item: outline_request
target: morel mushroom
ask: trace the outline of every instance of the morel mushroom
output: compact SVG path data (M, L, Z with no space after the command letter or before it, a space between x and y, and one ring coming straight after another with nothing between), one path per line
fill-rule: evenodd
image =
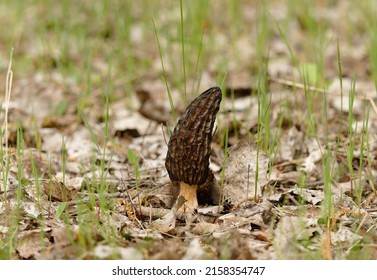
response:
M214 87L205 91L191 102L179 120L175 128L168 144L168 150L165 165L170 178L174 182L179 182L179 194L176 201L182 196L185 202L178 210L186 212L186 208L191 212L198 207L197 194L197 187L205 182L209 174L209 160L211 152L211 145L213 127L222 97L221 91L219 87Z

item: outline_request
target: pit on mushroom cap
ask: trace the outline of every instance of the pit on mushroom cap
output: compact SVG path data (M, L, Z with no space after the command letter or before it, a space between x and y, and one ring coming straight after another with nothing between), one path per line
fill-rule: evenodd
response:
M165 163L170 179L174 182L179 182L180 190L178 197L182 196L186 201L179 210L184 211L188 210L192 212L198 206L197 197L197 187L205 182L209 174L209 160L211 152L211 144L213 127L222 97L221 91L219 87L214 87L205 91L190 103L180 118L175 128L168 144L168 150Z

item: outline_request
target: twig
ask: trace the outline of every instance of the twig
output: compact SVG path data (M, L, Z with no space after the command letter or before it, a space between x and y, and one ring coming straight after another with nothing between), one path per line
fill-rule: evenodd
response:
M155 208L142 206L140 207L141 215L148 217L159 218L161 218L170 212L172 210L161 208Z
M342 95L336 92L323 89L312 86L307 87L303 84L283 79L279 78L269 77L268 79L273 82L274 82L288 86L303 89L308 89L309 91L322 93L323 94L327 94L327 93L338 96ZM370 97L363 96L359 95L355 95L355 98L362 100L364 100L369 101L372 107L374 112L377 114L377 107L373 99Z
M164 140L166 146L168 146L168 142L167 142L164 130L164 126L161 122L160 126L161 124L161 128Z

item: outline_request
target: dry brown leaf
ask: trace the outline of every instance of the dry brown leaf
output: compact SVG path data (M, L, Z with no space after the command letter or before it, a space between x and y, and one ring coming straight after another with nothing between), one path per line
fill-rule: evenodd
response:
M77 195L78 190L73 187L68 186L57 180L51 180L47 181L43 181L43 190L44 192L48 197L61 202L64 201L70 201L74 199Z
M331 232L331 244L333 244L335 246L344 245L349 246L360 240L362 240L362 237L359 235L351 231L349 228L342 227L336 232Z
M267 175L268 169L268 164L269 160L262 150L257 151L256 145L251 138L245 137L228 150L229 155L225 172L224 192L225 198L230 200L234 204L236 204L243 200L263 194L261 188L268 183ZM255 184L256 172L258 169L258 181L256 187Z
M251 232L252 235L253 236L258 240L266 242L271 243L272 237L271 233L268 231L255 231Z
M46 237L42 238L42 233L38 230L34 230L30 231L25 231L20 234L18 238L18 245L16 249L19 254L21 258L26 259L35 258L33 259L38 259L44 256L42 256L45 252L45 248L52 244L49 241Z
M221 232L226 232L233 229L246 229L249 234L251 228L250 226L251 220L250 218L239 217L232 213L228 213L218 218L217 222L220 226Z
M43 148L50 153L60 153L62 148L62 141L64 138L63 134L57 129L55 128L41 128L39 132L43 141Z
M212 233L219 229L219 225L217 224L209 223L205 222L202 222L195 224L194 228L190 231L193 233L197 235L206 235L210 233Z
M41 213L39 209L35 203L27 202L26 202L22 204L24 212L25 212L27 216L33 219L39 218L38 217Z
M128 139L136 138L142 135L146 135L147 134L155 131L158 127L158 126L155 122L153 126L150 120L147 119L139 113L130 111L126 109L122 110L118 110L114 113L113 128L115 132L112 134L121 137L128 137Z
M7 174L7 182L5 186L4 187L3 179L0 180L0 195L3 195L6 191L6 199L10 199L14 198L17 190L18 182L17 178L12 171Z
M64 91L62 85L57 83L48 82L36 76L23 79L19 79L16 84L12 90L12 99L19 108L38 119L43 119L45 115L52 113L52 110L63 100L65 100Z
M82 132L76 131L72 136L72 137L66 139L65 144L67 152L68 158L68 160L72 161L77 160L87 160L89 161L91 157L96 150L96 148L95 144L91 139L90 141L90 137L87 133L89 132Z
M54 115L46 115L43 120L41 126L42 124L42 128L55 128L61 130L78 122L78 120L77 116L73 115L56 116Z
M317 223L317 219L315 218L298 217L292 216L284 216L279 222L274 232L274 244L277 255L283 258L294 258L296 255L296 249L300 241L307 239L309 239L313 237L314 232L318 231L320 233L322 232Z
M338 195L351 194L352 190L354 190L355 186L355 182L351 181L347 181L349 182L336 183L338 184L333 185L332 189L333 193Z
M158 123L162 123L165 124L170 122L171 120L171 115L169 114L170 108L164 105L168 105L164 102L156 102L156 100L151 98L150 93L142 89L140 89L136 91L136 92L141 104L140 108L139 109L139 113L143 116Z
M235 260L240 259L254 259L254 251L257 247L261 248L261 242L254 239L249 230L241 229L233 229L227 232L215 233L212 235L215 239L215 243L213 247L218 250L218 254L220 255L220 258L227 259ZM262 246L266 247L265 242Z
M54 243L56 246L62 249L63 248L66 246L70 245L72 242L71 237L67 230L67 228L62 225L55 223L52 227L52 231L51 236L53 237Z
M352 89L352 80L348 78L343 77L342 79L343 93L342 91L343 96L339 96L341 95L340 83L339 79L335 79L329 87L327 91L338 94L338 96L334 96L331 100L331 104L337 111L341 111L347 114L350 110L349 103L350 105L350 93ZM375 84L370 82L366 83L365 82L357 81L355 85L355 94L362 98L355 98L353 104L352 113L362 115L364 108L363 102L366 102L361 99L365 97L370 98L375 98Z
M236 92L240 92L242 91L245 95L249 96L250 95L253 88L255 89L256 85L252 84L252 78L248 72L246 71L242 71L240 72L234 72L228 73L227 80L227 88L228 88L227 92L231 93L233 91L235 95L236 96L240 97L239 96Z
M292 193L298 195L302 198L307 202L312 203L310 204L315 205L323 201L324 195L323 190L315 190L299 188L296 188L292 190Z
M166 233L175 228L176 219L176 215L174 211L172 210L169 212L163 217L159 219L152 222L151 226L155 229L161 232Z
M197 209L197 213L210 216L217 216L222 212L224 207L222 205L220 206L216 205L218 206L212 206L202 207Z
M175 200L176 200L177 192L176 188L172 185L171 181L166 176L166 183L161 186L151 189L153 190L148 190L148 191L145 195L145 200L147 205L152 205L150 206L155 207L158 205L163 208L169 208L173 207Z
M304 144L304 133L296 128L296 126L292 126L288 131L283 134L281 141L281 145L282 149L280 149L281 156L280 154L280 156L282 161L290 161L297 157L297 155L304 153L306 150L306 148Z
M302 173L297 171L285 172L281 172L278 168L274 167L273 167L271 172L270 179L272 181L282 182L286 182L297 183Z

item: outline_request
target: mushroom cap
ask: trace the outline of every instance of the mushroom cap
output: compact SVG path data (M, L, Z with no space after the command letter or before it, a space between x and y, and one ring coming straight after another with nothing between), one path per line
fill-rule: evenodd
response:
M222 97L222 93L220 87L214 87L205 91L190 103L180 118L175 128L168 144L168 150L165 163L166 168L172 181L182 181L189 185L199 185L205 182L209 173L209 160L211 152L211 145L213 127Z

